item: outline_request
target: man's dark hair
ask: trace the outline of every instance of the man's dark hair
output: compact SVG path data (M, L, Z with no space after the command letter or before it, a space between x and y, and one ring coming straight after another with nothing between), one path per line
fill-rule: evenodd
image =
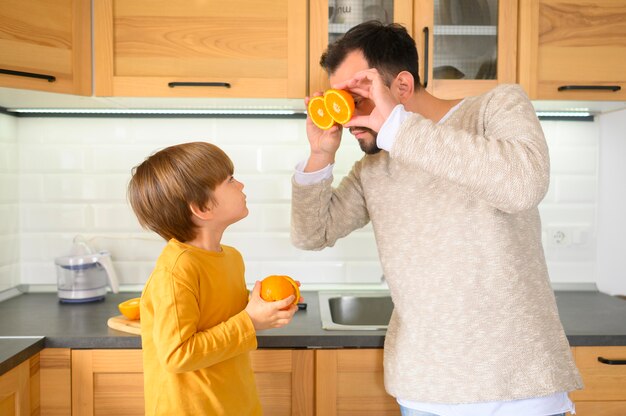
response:
M323 53L320 59L320 64L330 76L345 59L348 54L356 50L362 51L370 67L375 68L380 72L387 85L390 85L394 78L402 71L408 71L414 78L416 86L420 85L418 66L418 56L415 42L402 25L395 23L385 25L378 21L367 21L352 28L336 41L328 46L327 50Z

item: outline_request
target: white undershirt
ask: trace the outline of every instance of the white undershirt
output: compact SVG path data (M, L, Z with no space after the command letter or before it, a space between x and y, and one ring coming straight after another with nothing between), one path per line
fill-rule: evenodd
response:
M568 412L575 415L575 408L568 396L567 392L559 392L548 396L508 401L504 401L458 404L446 404L421 402L397 398L398 403L407 408L434 413L441 416L548 416ZM377 146L383 150L390 151L403 121L411 115L406 111L402 105L398 104L394 109L381 128L377 137ZM303 172L307 161L305 160L297 164L294 178L297 183L303 185L308 185L320 182L331 177L334 164L330 164L316 172ZM438 123L444 122L464 102L462 101L450 109Z

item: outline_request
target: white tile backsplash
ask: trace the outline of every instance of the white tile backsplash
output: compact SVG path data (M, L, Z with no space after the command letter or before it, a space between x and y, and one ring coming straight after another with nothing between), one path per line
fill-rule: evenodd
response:
M18 123L16 118L0 113L0 292L20 284L20 276L19 267L20 261L19 238L19 168L18 157L19 153L18 146Z
M143 285L164 243L159 237L140 228L126 200L126 190L131 168L159 149L178 143L197 140L211 141L224 149L235 162L235 175L245 184L250 216L228 229L222 242L239 248L246 262L246 278L250 283L269 274L289 274L307 284L379 284L382 275L371 225L337 242L336 246L320 251L301 251L292 246L289 238L292 167L307 156L308 145L303 120L279 119L224 119L50 118L16 118L0 115L0 218L0 258L0 290L16 284L56 284L54 257L68 254L75 234L85 235L97 250L111 251L122 284ZM550 149L552 165L551 186L540 208L544 228L574 225L588 230L586 242L566 247L545 246L552 281L558 282L593 282L595 259L599 128L597 122L542 122ZM355 139L346 132L336 159L335 185L362 154Z

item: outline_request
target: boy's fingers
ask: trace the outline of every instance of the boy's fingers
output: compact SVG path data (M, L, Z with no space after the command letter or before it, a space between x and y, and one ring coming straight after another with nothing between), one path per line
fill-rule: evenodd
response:
M295 299L295 297L294 295L290 295L290 296L284 299L277 301L276 302L276 306L280 309L284 309L288 307L289 307L290 303L291 305Z

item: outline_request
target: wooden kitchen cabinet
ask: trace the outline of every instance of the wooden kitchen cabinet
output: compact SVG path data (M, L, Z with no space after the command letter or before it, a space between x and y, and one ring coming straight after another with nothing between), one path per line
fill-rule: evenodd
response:
M92 76L91 67L91 0L62 0L53 2L45 0L0 0L0 86L4 87L81 95L91 95Z
M439 98L452 99L481 94L490 90L500 83L516 83L517 47L517 0L473 0L463 1L437 0L416 0L414 11L414 36L418 49L421 82L426 85L427 91Z
M46 348L39 353L39 368L40 377L39 381L40 399L40 416L72 416L71 388L71 350L68 348Z
M519 82L525 88L531 99L572 100L626 100L626 94L626 0L598 0L591 2L584 0L520 0L519 25Z
M343 2L339 0L322 0L309 2L309 24L310 28L309 45L309 94L324 90L330 87L327 74L319 64L321 55L326 49L329 43L357 23L336 23L334 18L337 14L337 9L357 13L357 6L349 3L359 3L362 8L359 12L363 21L377 17L384 22L394 22L402 24L411 34L412 30L413 0L384 0Z
M4 374L0 376L0 415L5 416L22 416L39 414L39 355L35 355Z
M84 416L94 415L111 416L143 415L144 411L142 350L72 350L72 414ZM251 360L264 413L273 416L285 416L290 415L313 416L314 395L313 388L314 352L306 350L256 350L251 353Z
M577 366L583 379L584 389L570 393L571 399L576 403L576 416L622 416L626 414L626 347L574 347L573 351ZM607 363L599 362L600 359L609 362Z
M306 57L307 25L306 0L233 0L229 1L209 0L197 2L175 2L164 0L97 0L95 4L94 16L95 58L95 96L188 97L303 98L306 90Z
M394 398L388 395L384 389L383 374L383 349L341 349L337 350L316 350L316 377L315 381L316 399L316 416L355 416L368 415L375 416L400 415L399 406Z

